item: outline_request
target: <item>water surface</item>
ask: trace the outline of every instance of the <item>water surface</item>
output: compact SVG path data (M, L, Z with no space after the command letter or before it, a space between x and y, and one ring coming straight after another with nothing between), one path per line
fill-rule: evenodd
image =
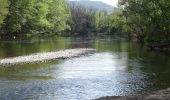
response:
M52 51L64 49L89 47L97 49L97 53L84 56L77 58L68 59L63 61L58 61L50 63L45 63L26 65L22 65L9 68L0 68L0 99L5 100L71 100L88 100L105 96L116 96L133 95L145 93L152 91L166 88L170 86L170 58L169 54L158 52L148 52L145 47L143 47L136 43L125 41L127 40L117 40L105 38L97 38L93 39L81 38L54 38L50 39L37 39L29 41L0 41L0 58L10 57L23 55L27 55L32 53Z

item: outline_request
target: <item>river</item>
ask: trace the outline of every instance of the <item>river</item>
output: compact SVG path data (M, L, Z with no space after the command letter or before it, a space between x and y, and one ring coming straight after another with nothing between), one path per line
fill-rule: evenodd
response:
M134 42L130 42L126 40L118 40L110 38L92 38L94 39L86 38L72 38L52 37L54 38L39 39L16 41L0 41L0 58L11 57L30 54L40 52L45 52L65 49L74 48L94 48L98 51L96 53L80 57L48 63L30 64L14 66L9 68L0 68L0 100L88 100L97 98L105 96L117 96L136 95L145 93L170 87L170 56L168 53L154 52L150 52L144 47Z

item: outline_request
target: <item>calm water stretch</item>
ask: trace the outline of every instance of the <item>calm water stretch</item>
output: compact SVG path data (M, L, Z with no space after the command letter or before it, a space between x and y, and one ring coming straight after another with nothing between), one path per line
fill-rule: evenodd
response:
M88 47L97 49L97 52L94 54L84 56L77 58L68 59L63 61L58 61L50 63L45 63L26 65L22 65L9 68L0 68L0 100L88 100L98 98L104 96L114 96L135 95L166 88L170 86L170 55L168 54L157 52L149 52L143 47L136 43L125 41L127 40L117 40L105 38L95 39L71 38L55 38L51 39L37 39L29 41L0 41L0 58L11 57L30 54L32 53L43 52L65 49L74 48L79 48Z

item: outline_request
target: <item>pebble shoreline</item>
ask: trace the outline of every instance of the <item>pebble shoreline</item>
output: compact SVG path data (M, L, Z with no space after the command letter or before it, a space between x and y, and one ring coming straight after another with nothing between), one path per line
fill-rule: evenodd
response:
M38 53L25 56L21 56L8 58L0 59L0 67L6 67L15 65L24 64L36 63L45 62L56 61L54 60L64 59L76 57L83 55L90 54L90 53L94 53L96 51L95 49L87 48L78 48L76 49L71 49L56 51L49 52L43 53Z

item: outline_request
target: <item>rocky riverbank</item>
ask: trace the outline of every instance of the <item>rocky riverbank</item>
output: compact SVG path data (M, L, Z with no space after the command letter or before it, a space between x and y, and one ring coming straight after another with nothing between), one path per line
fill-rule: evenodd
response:
M33 63L46 62L53 61L61 59L65 59L69 58L76 57L83 55L90 54L88 53L93 53L97 50L89 48L76 48L78 49L73 49L63 50L50 52L42 53L38 53L25 56L21 56L15 57L10 58L0 59L0 67L5 67L21 64L26 64Z
M158 91L152 93L139 96L127 96L123 97L119 96L114 96L106 97L102 97L98 99L95 100L170 100L170 88L167 89Z

